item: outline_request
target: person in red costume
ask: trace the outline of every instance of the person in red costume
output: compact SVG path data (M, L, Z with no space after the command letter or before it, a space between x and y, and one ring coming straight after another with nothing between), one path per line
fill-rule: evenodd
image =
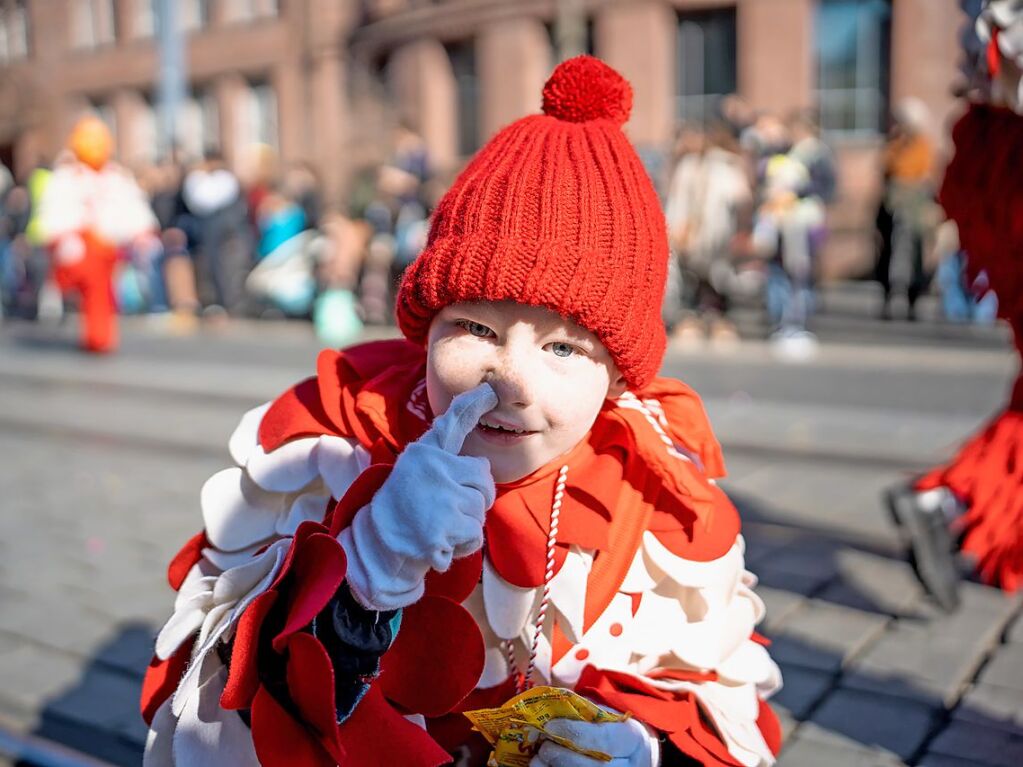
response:
M116 349L118 342L113 280L120 249L130 244L155 238L157 223L144 194L127 171L111 161L112 138L105 124L96 117L87 116L77 123L69 139L70 157L58 164L40 201L39 221L44 242L52 254L55 281L64 293L77 292L81 299L82 330L81 343L83 349L96 353L107 353Z
M538 683L570 688L603 706L633 715L626 721L588 724L554 720L550 729L612 756L611 767L694 765L761 767L773 764L781 742L778 722L765 700L781 685L780 674L754 627L765 612L744 561L738 512L713 481L724 474L723 459L698 396L679 381L657 377L667 339L659 316L668 260L666 226L654 188L622 129L631 108L632 88L616 71L586 55L561 63L543 89L543 111L505 127L479 152L438 205L424 252L407 270L398 293L397 320L406 338L320 352L315 375L245 415L228 443L235 466L213 475L200 492L204 527L170 563L169 580L178 593L174 613L159 633L140 704L150 728L144 765L402 766L484 765L488 749L461 712L496 705ZM547 740L532 760L533 767L601 764Z
M968 108L953 129L955 155L946 170L939 198L949 218L955 221L967 260L968 278L975 283L980 275L998 297L998 315L1011 326L1017 354L1023 356L1023 214L1023 177L1019 174L1023 151L1023 7L1011 0L986 0L981 4L963 4L974 15L965 40L964 71L968 78ZM944 607L952 610L958 603L959 566L955 558L957 550L970 560L982 580L1010 592L1023 588L1023 373L1016 380L1006 408L965 443L951 461L928 472L909 487L891 492L889 502L913 549L915 565L923 583Z

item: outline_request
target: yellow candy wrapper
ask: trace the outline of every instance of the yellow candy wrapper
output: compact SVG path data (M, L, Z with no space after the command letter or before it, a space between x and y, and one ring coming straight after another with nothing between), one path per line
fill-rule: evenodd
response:
M482 733L494 749L488 761L488 767L526 767L544 739L549 740L576 752L600 761L609 762L613 757L603 752L582 748L570 740L546 732L545 726L551 719L560 718L590 722L605 722L624 721L630 714L618 715L610 713L568 689L545 686L533 688L512 698L499 708L486 709L464 712L477 730Z

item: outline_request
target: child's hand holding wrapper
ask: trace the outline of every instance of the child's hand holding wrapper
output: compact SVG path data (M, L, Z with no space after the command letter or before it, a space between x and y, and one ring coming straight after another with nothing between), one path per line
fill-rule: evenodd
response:
M494 748L487 767L589 767L599 764L607 764L613 767L647 767L656 763L648 735L642 724L631 719L629 714L617 714L606 710L570 690L545 686L531 689L511 699L500 708L469 711L464 713Z

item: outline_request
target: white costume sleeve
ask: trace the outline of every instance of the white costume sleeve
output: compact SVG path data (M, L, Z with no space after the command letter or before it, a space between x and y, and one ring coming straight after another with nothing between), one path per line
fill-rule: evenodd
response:
M144 764L148 767L211 765L257 765L248 730L234 711L222 710L218 704L228 675L215 646L231 638L238 620L250 603L270 586L279 571L295 530L305 520L323 520L330 498L340 499L369 462L368 453L352 441L332 436L296 439L267 454L256 437L269 403L246 413L230 439L229 450L235 465L212 476L201 490L202 515L209 544L198 563L189 571L175 601L174 612L156 639L156 655L165 660L192 638L194 643L189 664L174 694L158 709L151 727Z

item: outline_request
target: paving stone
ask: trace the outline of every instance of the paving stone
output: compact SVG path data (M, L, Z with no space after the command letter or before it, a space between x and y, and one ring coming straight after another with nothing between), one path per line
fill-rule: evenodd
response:
M911 566L906 562L855 550L845 550L837 553L838 578L818 595L820 599L870 612L877 612L897 616L908 614L917 614L917 606L923 599L923 591Z
M986 767L982 763L970 760L933 753L928 753L917 763L917 767Z
M834 576L822 574L816 575L799 574L777 569L767 564L762 564L757 571L757 575L762 585L804 596L809 596L818 592L832 580Z
M928 604L924 610L925 616L914 624L927 630L933 635L955 636L968 645L971 650L987 651L998 644L1008 622L1014 617L1023 602L1023 595L1007 596L1001 590L964 580L960 585L960 607L952 613L943 613L935 606Z
M776 631L792 612L805 604L807 600L801 595L769 586L758 584L755 590L758 596L765 602L766 614L764 619L758 627L762 632L771 633Z
M892 753L907 761L922 745L936 722L936 712L933 708L902 699L853 690L839 689L826 697L813 713L812 722L821 728L860 744L879 748Z
M978 678L978 682L994 684L1018 690L1023 703L1023 645L1009 644L998 648L985 665Z
M843 685L851 688L903 696L907 698L950 708L956 703L966 686L972 679L983 658L983 653L960 636L936 633L915 626L901 623L884 634L858 658L851 664L842 681Z
M131 676L141 678L145 673L153 654L156 632L147 624L132 624L120 627L116 636L100 649L94 657L96 662Z
M832 674L791 665L782 665L783 687L772 697L771 702L785 709L798 720L804 720L817 702L835 685L835 678Z
M802 532L786 526L782 526L761 522L750 522L746 516L742 515L743 507L743 499L738 498L734 500L743 518L742 534L746 545L744 557L747 567L756 572L758 566L766 558L803 536ZM729 459L729 475L732 476L732 463Z
M778 662L811 668L826 672L836 673L852 658L883 633L888 618L817 600L810 600L806 604L790 613L781 623L780 628L772 634L771 654Z
M988 683L985 684L975 684L969 688L960 703L952 713L953 718L988 726L1023 730L1023 691Z
M1023 762L1023 733L1015 733L1000 729L987 727L973 723L954 720L929 743L929 750L934 753L978 761L989 767L1019 767Z
M1023 643L1023 612L1020 612L1011 623L1009 628L1006 633L1005 638L1005 642L1016 643Z
M773 705L772 699L772 708L778 720L781 727L782 737L782 744L787 743L800 723L789 711L782 707Z
M80 660L36 645L24 644L13 651L0 655L0 679L4 680L0 688L0 698L5 699L17 709L26 712L40 711L50 699L74 685L81 672Z
M904 763L896 756L881 749L862 743L809 722L803 724L796 733L791 743L784 748L777 763L781 767L900 767Z
M64 691L57 697L46 703L44 713L62 718L101 731L116 731L139 718L138 701L141 688L141 681L98 665L92 665L73 687Z

